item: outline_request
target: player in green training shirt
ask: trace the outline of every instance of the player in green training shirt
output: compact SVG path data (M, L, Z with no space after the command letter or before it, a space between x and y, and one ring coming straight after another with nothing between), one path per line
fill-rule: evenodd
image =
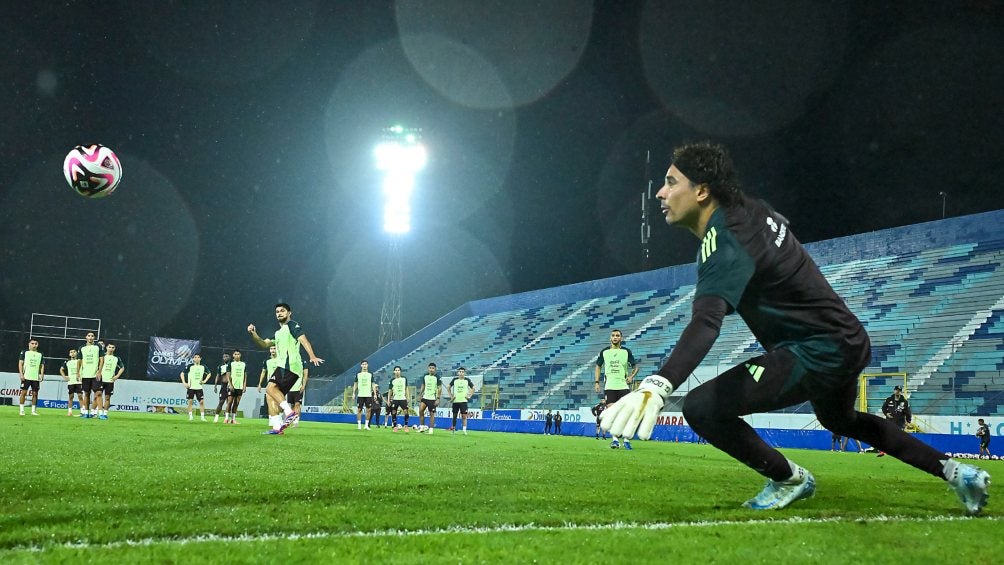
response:
M639 369L630 349L623 346L623 340L621 330L611 330L610 339L610 346L603 349L597 358L594 373L594 390L600 393L600 380L601 368L605 377L604 395L607 405L612 404L630 392L630 386ZM613 436L610 447L617 450L622 444L617 436ZM625 449L631 450L630 437L623 437L623 445Z
M249 324L247 330L256 344L264 350L274 344L277 349L277 367L269 378L266 392L283 412L283 416L270 414L271 429L268 434L278 435L295 420L296 414L286 396L302 375L304 366L300 352L301 345L308 354L310 362L318 367L325 361L316 356L311 344L300 325L291 318L291 307L284 302L275 305L275 315L280 327L276 330L274 339L263 339L258 335L254 324Z
M452 434L455 434L458 413L462 418L463 434L467 436L468 403L474 392L474 387L472 382L466 375L466 368L460 367L457 371L457 375L451 382L449 387L453 419L451 429Z
M435 426L436 408L441 394L439 377L436 375L437 367L435 363L429 363L427 373L423 378L419 393L420 402L419 407L419 432L428 431L429 434L433 434ZM427 410L430 415L430 423L428 429L424 425L424 414Z
M60 374L67 383L68 391L68 416L73 416L73 398L76 393L78 399L78 409L82 411L84 407L84 402L81 382L79 375L78 353L77 349L70 349L68 353L69 357L60 368Z
M370 430L370 421L372 414L374 399L377 390L372 375L368 369L368 360L363 360L360 364L360 369L353 384L353 395L356 399L357 405L357 429L364 429L363 422L363 410L366 410L365 430Z
M82 409L82 417L87 418L97 417L97 397L100 393L100 380L98 379L101 351L99 344L95 342L97 335L93 332L88 332L85 336L85 345L79 349L78 374L81 379L84 402ZM95 404L92 411L91 401L93 392L95 396Z
M400 366L395 366L393 370L393 376L390 383L389 397L392 408L393 428L395 432L401 429L397 418L398 412L403 410L404 416L404 431L408 433L409 429L408 419L409 421L407 393L407 380L402 374L402 370Z
M194 420L193 411L193 400L198 400L200 411L201 420L206 422L203 385L209 380L211 374L201 362L201 355L197 353L192 356L192 363L185 370L180 373L181 382L187 388L188 411L189 421Z
M231 360L225 367L221 367L221 370L225 370L227 376L226 380L229 391L228 398L228 405L225 417L224 423L239 424L236 418L236 411L239 406L242 395L246 392L247 384L247 368L246 363L242 361L242 353L238 350L233 350Z
M277 349L275 345L269 346L270 357L263 362L258 383L257 390L260 394L267 378L273 374L278 364ZM267 413L271 416L279 412L278 404L275 403L270 396L265 395L264 400L267 409Z
M20 353L18 366L21 385L21 389L19 405L21 416L25 416L24 405L28 390L32 390L31 414L37 416L38 397L40 385L44 380L44 366L42 354L37 350L39 342L33 338L28 341L28 349Z
M99 413L98 418L104 420L108 420L108 414L114 389L114 383L121 377L125 370L125 367L121 359L115 355L116 348L116 344L108 343L105 348L106 355L102 356L99 368L99 377L101 381L101 388L103 399L103 405L99 404L98 409Z
M701 243L696 255L697 280L690 320L661 369L603 413L600 425L615 434L649 439L667 398L686 381L717 341L725 316L737 312L765 351L688 391L683 404L683 417L696 434L768 480L762 491L742 505L753 510L776 510L815 494L814 476L767 443L742 417L810 402L821 425L834 433L862 441L924 472L948 482L970 514L978 514L987 503L990 474L979 468L953 459L896 426L895 422L856 410L859 375L872 361L870 339L863 325L829 283L813 259L791 231L788 220L764 202L747 196L741 189L731 157L722 145L705 142L688 144L676 149L657 197L667 223L689 230ZM695 489L697 496L719 489L714 478L703 477L708 486ZM673 488L673 473L664 473L661 488Z

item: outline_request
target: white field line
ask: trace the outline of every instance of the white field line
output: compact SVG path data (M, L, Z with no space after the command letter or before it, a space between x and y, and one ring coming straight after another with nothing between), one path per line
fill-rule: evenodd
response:
M637 530L659 530L731 527L757 527L783 525L804 525L846 523L930 523L976 521L1003 521L1004 517L935 516L929 517L892 516L878 515L867 517L846 517L812 518L794 517L778 519L667 522L646 523L620 522L605 524L576 524L572 523L556 526L506 524L488 527L456 526L425 530L380 530L365 532L329 532L227 535L208 534L188 537L149 538L98 543L84 541L23 546L0 550L0 554L18 551L43 552L59 548L80 549L112 549L126 547L141 547L163 545L188 545L202 543L233 543L311 540L373 538L404 538L448 534L471 534L476 535L517 532L608 531Z

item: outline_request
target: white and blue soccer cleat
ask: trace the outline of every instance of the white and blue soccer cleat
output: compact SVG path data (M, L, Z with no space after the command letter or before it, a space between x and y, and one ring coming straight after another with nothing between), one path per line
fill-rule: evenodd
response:
M978 515L987 504L989 496L988 489L991 477L987 472L977 467L968 464L958 463L952 475L948 480L949 484L959 497L969 515Z
M745 502L744 507L756 510L765 510L770 509L779 510L798 500L813 497L815 490L815 483L813 475L806 470L799 468L799 472L790 479L783 481L769 480L763 490L755 497Z
M610 448L613 449L617 449L621 446L620 445L619 441L615 438L610 444Z
M631 450L633 449L629 440L625 439L623 443L623 446L625 450Z

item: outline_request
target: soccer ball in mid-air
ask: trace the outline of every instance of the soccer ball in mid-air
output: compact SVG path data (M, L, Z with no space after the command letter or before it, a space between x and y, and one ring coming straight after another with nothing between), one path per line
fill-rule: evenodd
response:
M75 192L87 198L101 198L111 195L120 183L122 176L122 169L119 159L110 148L97 144L90 145L78 145L69 152L64 160L63 172L66 179Z

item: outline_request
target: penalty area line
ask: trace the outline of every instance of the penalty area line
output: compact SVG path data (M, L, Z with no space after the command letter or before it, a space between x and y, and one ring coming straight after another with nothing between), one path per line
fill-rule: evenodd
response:
M411 530L390 529L359 532L326 532L228 535L207 534L187 537L169 537L101 542L83 541L20 546L0 550L0 554L20 551L31 552L43 552L60 548L92 550L168 545L187 545L203 543L229 543L368 538L403 538L447 534L488 534L518 532L609 531L638 530L663 530L741 526L746 527L757 527L783 525L804 525L846 523L932 523L978 521L1000 521L1001 517L938 516L922 517L877 515L868 517L840 517L814 518L794 517L777 519L663 522L648 523L620 522L601 524L565 524L561 525L509 524L482 527L472 526L453 526L442 528Z

